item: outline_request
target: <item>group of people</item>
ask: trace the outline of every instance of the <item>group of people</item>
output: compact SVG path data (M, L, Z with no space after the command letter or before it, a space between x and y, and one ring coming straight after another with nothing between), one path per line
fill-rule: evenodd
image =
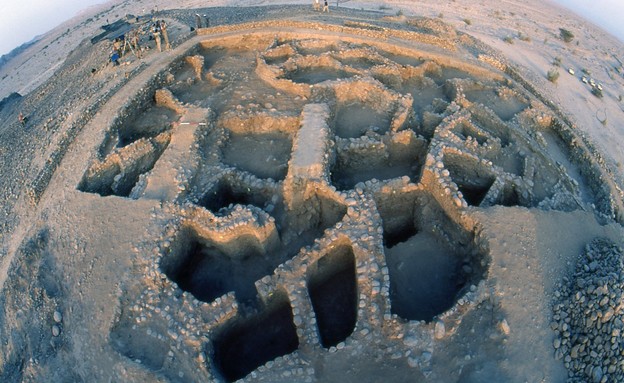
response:
M160 53L162 51L161 46L161 35L164 40L165 44L165 50L170 50L171 48L168 35L167 29L167 25L165 20L158 20L152 24L151 29L152 34L156 42L157 48Z
M128 33L117 38L113 41L113 45L110 56L110 59L114 66L120 65L119 59L126 54L126 50L129 49L138 59L142 58L141 35L146 33L141 26L139 26ZM162 53L162 39L164 39L165 46L165 50L171 50L167 27L165 20L156 20L149 26L149 32L155 41L157 50Z
M320 2L319 0L315 0L314 4L314 8L316 11L320 11ZM328 0L324 0L324 5L322 11L323 12L329 12L328 4Z

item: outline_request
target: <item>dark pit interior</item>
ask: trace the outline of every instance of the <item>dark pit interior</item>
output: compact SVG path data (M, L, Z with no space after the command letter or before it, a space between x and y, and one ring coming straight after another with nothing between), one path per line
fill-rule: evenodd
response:
M480 261L483 256L478 254L473 243L474 235L467 232L449 218L433 197L422 193L402 193L394 191L386 191L374 197L383 222L384 230L383 236L386 261L389 271L391 312L406 320L420 320L429 321L451 308L460 296L463 288L470 282L475 283L483 277L484 269Z
M183 290L192 293L199 301L210 302L227 293L233 291L238 302L253 307L256 303L257 293L254 282L272 273L274 267L269 257L263 254L261 246L255 238L248 236L242 235L234 239L237 251L227 251L225 245L218 245L207 239L201 237L191 228L183 229L168 254L164 256L161 262L161 270Z
M245 205L252 205L263 209L267 202L263 195L259 193L252 193L248 191L241 190L233 186L231 181L225 178L221 179L201 197L197 204L213 212L214 214L221 215L225 214L224 209L236 204Z
M255 369L276 358L293 352L298 348L299 344L293 320L292 310L285 293L277 292L265 308L257 314L228 324L213 340L213 361L216 368L227 382L232 382L245 377Z
M500 196L499 204L503 206L510 207L518 206L521 204L520 197L516 189L513 185L508 185L504 187L502 192Z
M471 157L464 157L453 155L445 155L444 160L444 164L450 174L451 178L457 185L467 203L471 206L479 206L487 194L490 188L495 181L495 177L484 167L479 162L479 160Z
M487 140L488 138L486 134L478 129L477 127L469 123L466 122L458 124L455 130L456 134L461 138L465 140L469 137L477 141L479 145L483 145Z
M382 219L383 229L383 243L386 248L391 248L417 234L418 230L414 216L416 193L400 193L395 190L377 197L376 200L377 207Z
M393 313L404 319L431 321L433 317L446 311L455 303L457 294L467 281L461 274L461 258L459 254L455 254L452 248L437 238L429 232L421 232L412 236L405 241L385 250L386 258L390 276L390 297Z
M167 146L168 142L157 142L153 138L151 142L140 141L141 144L148 145L150 150L144 150L136 151L141 155L132 157L131 155L125 156L126 160L123 164L120 161L107 158L103 164L100 164L98 170L88 170L78 186L78 190L84 192L100 194L102 196L109 196L114 195L122 197L128 197L139 179L141 175L151 171ZM122 148L118 150L127 152L133 148Z
M321 343L326 349L344 340L353 332L357 318L357 288L355 258L351 245L338 245L307 269L308 290L316 317Z

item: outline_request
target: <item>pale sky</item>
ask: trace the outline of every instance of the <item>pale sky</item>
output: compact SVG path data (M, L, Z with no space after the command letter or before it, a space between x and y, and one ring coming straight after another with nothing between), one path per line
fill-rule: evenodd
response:
M108 0L0 0L0 55L6 54L23 43L29 41L36 36L44 33L50 30L74 16L80 11L92 5L106 2Z
M6 54L14 48L38 35L46 32L74 16L80 11L92 5L106 2L108 0L0 0L0 55ZM556 2L567 7L608 31L624 42L624 0L553 0Z

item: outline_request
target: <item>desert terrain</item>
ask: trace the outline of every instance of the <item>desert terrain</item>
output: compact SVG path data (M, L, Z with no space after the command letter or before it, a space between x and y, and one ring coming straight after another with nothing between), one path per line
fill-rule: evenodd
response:
M1 237L0 258L0 381L249 382L587 382L615 382L624 380L624 320L623 203L624 76L622 42L560 7L539 2L342 1L324 14L307 1L188 1L114 1L91 9L55 29L0 68L0 99L19 92L0 107ZM153 20L166 20L171 48L159 53L149 32L141 36L142 56L127 52L116 67L109 60L113 38L134 28L148 29ZM21 111L28 119L22 126L16 118Z

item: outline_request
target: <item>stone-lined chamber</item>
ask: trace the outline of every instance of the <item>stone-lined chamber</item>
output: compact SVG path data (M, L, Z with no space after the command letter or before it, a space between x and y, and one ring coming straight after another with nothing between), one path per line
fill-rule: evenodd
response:
M445 322L448 336L482 294L481 283L488 276L488 244L470 211L498 205L570 210L589 207L596 200L574 161L556 162L550 156L552 145L562 145L552 112L499 71L356 36L313 38L257 30L248 34L209 38L176 60L118 116L77 188L109 198L144 198L162 201L162 207L153 213L158 229L154 242L136 247L153 249L136 254L136 268L142 277L124 288L121 310L111 329L111 343L116 350L171 380L260 380L278 376L292 380L310 381L315 377L311 362L337 352L354 353L381 340L390 344L386 352L425 372L430 359L425 357L433 341L433 322Z

